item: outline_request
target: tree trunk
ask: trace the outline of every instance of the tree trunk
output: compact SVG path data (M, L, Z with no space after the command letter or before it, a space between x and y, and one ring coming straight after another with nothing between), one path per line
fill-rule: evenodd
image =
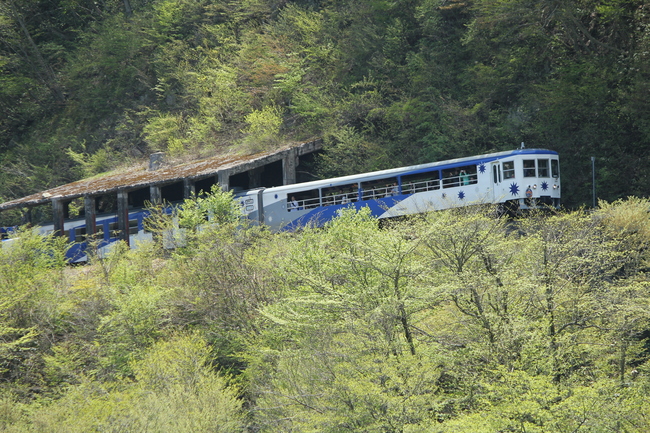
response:
M131 17L133 13L132 8L130 4L129 0L123 0L124 4L125 14L127 18L129 18Z
M36 61L35 69L40 69L41 73L36 73L46 86L47 86L58 101L63 102L65 98L53 71L42 55L37 45L34 41L24 20L22 15L16 6L13 0L8 0L8 4L13 18L17 23L27 42L29 49L24 51L29 61L34 64L33 59L34 57ZM31 50L31 56L29 53Z

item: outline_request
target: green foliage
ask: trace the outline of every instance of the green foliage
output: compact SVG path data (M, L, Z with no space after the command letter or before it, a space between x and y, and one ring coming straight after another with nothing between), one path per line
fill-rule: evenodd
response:
M108 147L104 147L91 155L87 153L78 153L70 148L67 151L68 156L76 163L80 165L83 177L87 178L108 171L112 166L112 159L113 157L112 152Z
M306 231L288 254L283 274L288 286L282 301L268 306L263 313L276 325L268 331L276 333L275 327L287 328L292 344L272 348L279 351L276 367L267 386L274 390L259 401L265 415L260 421L271 426L279 419L285 419L283 428L302 430L308 426L323 431L338 431L342 429L383 430L392 426L418 423L431 409L430 392L434 392L440 372L435 364L429 364L428 355L421 354L414 333L422 319L420 312L437 299L437 293L424 284L422 278L425 270L412 257L419 242L411 238L412 231L407 227L398 227L385 234L379 229L378 222L369 216L367 210L345 211L324 232Z
M175 209L174 217L178 219L179 227L189 229L193 231L198 230L201 225L208 223L217 224L231 224L237 222L243 217L239 205L234 199L232 191L224 192L217 183L211 187L210 193L202 191L189 198L184 200L183 204Z
M166 150L173 156L181 155L185 149L182 142L183 132L183 120L180 116L168 114L152 118L149 121L143 128L143 133L150 148L156 150Z
M79 122L91 124L108 115L114 110L119 110L132 105L129 99L138 97L148 91L141 81L146 70L141 53L146 42L141 33L131 25L125 23L118 17L114 17L103 23L96 33L90 32L84 35L82 48L75 52L73 60L66 65L64 78L67 91L70 93L67 108L68 115L77 118ZM96 149L99 143L88 143L89 148Z
M48 432L128 431L161 432L195 431L200 432L227 432L242 431L244 426L240 403L235 392L227 387L226 379L211 371L206 364L208 351L204 341L197 335L180 335L168 341L163 341L152 347L142 361L134 363L135 381L126 380L104 386L89 381L70 389L62 399L46 405L33 413L29 423L19 423L9 430L13 432L33 431Z
M237 86L237 74L235 70L227 65L223 65L213 59L206 59L201 62L201 67L199 71L188 70L182 71L188 99L194 102L196 107L196 113L192 120L189 139L194 136L205 143L218 142L214 137L215 134L228 131L227 125L231 124L240 125L243 120L244 114L249 111L250 97L245 91Z
M448 431L557 431L578 426L578 412L596 432L634 421L611 413L616 421L606 421L598 411L615 411L596 389L615 390L619 386L643 389L634 365L645 365L647 356L640 332L648 326L646 283L624 278L619 269L626 262L616 238L603 237L599 215L574 214L530 217L522 221L506 223L490 216L490 210L461 208L377 230L376 220L346 212L323 233L306 231L299 236L296 253L290 251L282 278L288 283L281 300L265 308L264 314L273 324L264 340L269 347L257 353L250 369L256 376L261 425L270 432L280 419L286 429L336 431L345 428L361 430ZM581 413L580 405L591 405L595 410ZM639 402L633 397L619 404L634 405ZM615 204L608 212L627 212ZM633 259L628 266L639 266Z
M151 219L157 241L131 252L120 244L104 259L93 257L89 267L64 268L64 240L22 233L0 249L0 428L10 431L243 431L240 389L213 372L212 367L235 373L255 431L648 431L648 205L648 99L650 16L643 1L506 1L416 0L411 2L136 0L0 1L0 196L9 199L105 170L154 149L180 157L222 150L256 151L279 145L282 139L324 138L326 147L316 166L323 177L508 149L524 140L528 147L550 147L562 155L563 201L570 207L591 201L589 157L595 155L600 209L504 222L483 209L459 209L381 226L364 212L343 214L327 228L277 236L243 223L231 195L218 191L193 197L171 219L159 209ZM169 252L164 234L173 231L176 217L185 247Z
M162 35L169 39L180 39L192 35L192 30L204 20L205 8L208 2L204 1L189 0L185 1L171 1L167 0L154 3L153 8L155 24L155 29Z
M359 133L353 127L342 127L325 138L327 152L320 157L317 163L319 174L324 177L331 177L337 175L347 175L381 169L388 165L388 158L384 150L377 145L367 140L364 135ZM384 153L383 157L379 156Z
M647 275L648 201L637 197L606 204L594 212L532 214L519 221L493 218L493 209L481 207L461 208L381 224L365 210L345 210L325 228L273 235L261 227L248 227L238 218L231 195L217 190L189 201L187 221L197 223L186 235L186 247L168 252L160 242L141 244L134 251L118 243L104 259L94 258L87 267L64 267L64 241L24 231L1 250L0 359L3 377L0 422L5 431L242 431L247 428L259 431L406 431L415 432L500 431L645 431L648 427L648 327L650 323ZM211 208L219 224L206 224ZM232 373L230 379L214 371Z
M279 138L280 128L282 124L281 112L276 107L265 107L261 110L255 110L246 116L245 120L248 125L246 129L242 131L246 136L243 141L243 144L250 153L255 153L266 149L269 147L279 143Z
M165 286L169 294L166 298L166 307L170 312L170 317L174 326L183 329L204 329L213 349L214 363L224 370L237 374L244 372L246 363L243 354L248 343L260 330L258 314L260 308L275 297L275 293L278 289L278 282L272 271L276 261L268 259L283 254L282 241L269 239L269 233L254 227L239 227L236 231L232 225L221 224L197 232L194 246L178 254L166 273Z
M62 270L65 265L65 241L52 235L42 236L29 228L23 227L16 232L11 240L3 242L0 252L0 377L15 384L16 389L25 386L39 386L41 379L39 370L32 368L38 362L39 350L47 349L50 332L57 332L56 314L53 310L51 302L55 302L57 285L62 278Z

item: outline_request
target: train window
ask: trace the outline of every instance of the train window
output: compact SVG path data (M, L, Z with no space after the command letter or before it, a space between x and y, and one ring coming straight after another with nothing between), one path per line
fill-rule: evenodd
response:
M83 227L79 227L74 229L75 235L75 239L77 242L81 242L86 240L86 228L84 225Z
M523 160L524 172L524 177L536 177L535 161L536 160Z
M403 176L401 177L402 194L411 194L440 189L440 176L439 171L433 171Z
M442 170L443 181L443 187L446 188L474 184L477 182L476 171L476 165L468 165L445 170Z
M414 175L402 176L402 191L408 194L440 189L440 171L433 171Z
M507 162L503 162L503 178L506 179L514 178L515 176L514 161L505 161Z
M294 195L292 195L287 197L287 203L286 207L287 211L291 212L292 211L296 211L303 210L304 208L304 204L302 205L301 206L299 202Z
M113 223L109 223L109 228L110 236L111 238L118 237L119 235L118 223L116 222L111 222Z
M551 169L552 177L554 178L558 178L559 176L559 161L557 160L551 160Z
M363 191L363 200L378 199L395 195L398 195L398 184L397 178L393 177L389 178L381 179L367 182L362 182L361 187Z
M129 220L129 230L128 230L130 235L134 235L138 234L138 221L137 219L135 220Z
M548 159L539 159L537 160L538 170L538 176L541 177L549 177L549 164Z
M103 224L100 224L95 226L95 235L97 239L104 239L104 231Z
M344 185L322 189L322 202L323 206L346 204L353 202L358 201L358 186L357 182L352 184Z
M299 210L310 209L315 208L320 206L320 197L318 188L313 190L294 192L296 193L288 193L287 198L287 202L286 209L289 211L296 209ZM295 206L291 203L295 200Z

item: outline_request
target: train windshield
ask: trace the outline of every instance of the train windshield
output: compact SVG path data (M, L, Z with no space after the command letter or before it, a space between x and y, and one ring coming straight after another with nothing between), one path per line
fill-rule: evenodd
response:
M539 159L538 162L538 176L541 177L549 177L549 160L547 159Z
M508 179L516 177L515 176L515 174L514 161L505 161L507 162L503 162L503 175L504 179Z
M558 178L559 176L559 161L555 159L554 159L552 160L551 161L551 165L552 177L554 178Z

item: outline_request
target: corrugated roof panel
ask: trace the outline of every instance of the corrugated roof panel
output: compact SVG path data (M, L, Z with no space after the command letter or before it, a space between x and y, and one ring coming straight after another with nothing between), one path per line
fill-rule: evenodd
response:
M320 148L320 139L297 146L288 147L270 152L265 152L252 155L236 155L220 156L174 166L169 166L150 171L144 166L122 172L109 174L81 180L0 204L0 211L18 207L28 207L46 203L57 197L71 199L86 195L101 195L123 189L137 189L152 185L173 183L185 179L198 179L215 175L219 170L236 169L241 165L243 171L254 166L258 166L281 159L284 154L293 148L297 148L300 154L302 149L306 153Z

